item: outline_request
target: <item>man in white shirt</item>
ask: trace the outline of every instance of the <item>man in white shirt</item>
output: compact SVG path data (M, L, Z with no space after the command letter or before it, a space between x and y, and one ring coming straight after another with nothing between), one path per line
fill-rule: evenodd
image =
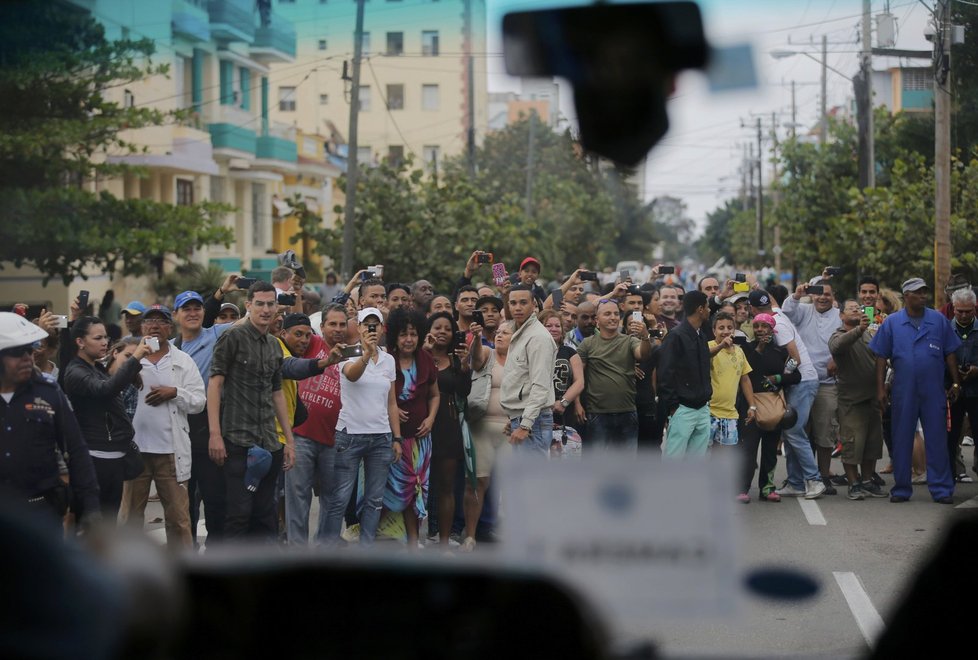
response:
M172 315L166 307L154 304L143 313L141 325L142 335L159 341L159 350L142 358L141 385L136 413L133 419L134 439L142 455L144 470L140 476L126 483L127 522L142 529L151 481L155 483L164 511L165 530L168 545L174 548L193 547L187 485L191 472L191 451L187 415L203 411L206 401L203 380L193 359L182 351L171 349L168 339L172 329Z

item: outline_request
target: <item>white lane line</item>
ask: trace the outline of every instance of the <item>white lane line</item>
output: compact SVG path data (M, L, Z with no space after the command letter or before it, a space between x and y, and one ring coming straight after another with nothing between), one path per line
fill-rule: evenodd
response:
M978 496L977 496L963 502L963 503L956 505L955 508L978 508Z
M797 499L807 520L810 525L823 526L828 525L816 501L798 497Z
M875 608L857 575L852 572L833 572L834 577L846 600L860 630L867 644L872 647L884 628L883 620Z

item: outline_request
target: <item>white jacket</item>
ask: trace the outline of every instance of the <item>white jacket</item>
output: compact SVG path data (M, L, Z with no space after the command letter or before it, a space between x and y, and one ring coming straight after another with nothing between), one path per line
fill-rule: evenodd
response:
M204 410L206 403L206 394L204 384L196 364L191 357L171 344L169 352L170 366L172 370L172 382L177 391L176 397L162 404L171 418L171 431L177 482L189 481L191 471L191 447L187 415L198 413ZM140 401L136 414L138 416L148 391L144 388L140 393ZM141 449L139 433L134 440Z
M505 366L500 393L500 403L504 410L511 418L519 417L522 425L533 425L542 410L552 408L555 401L553 377L557 347L549 333L536 317L532 315L512 336Z

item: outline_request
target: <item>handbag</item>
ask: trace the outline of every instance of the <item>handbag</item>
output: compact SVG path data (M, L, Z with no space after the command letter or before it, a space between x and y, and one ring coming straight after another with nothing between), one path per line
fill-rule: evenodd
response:
M754 402L757 409L755 413L755 422L761 430L767 431L771 431L779 429L783 418L787 409L787 404L782 390L777 392L754 392Z
M139 446L131 439L129 445L122 460L123 462L123 478L125 482L139 477L143 472L145 468Z

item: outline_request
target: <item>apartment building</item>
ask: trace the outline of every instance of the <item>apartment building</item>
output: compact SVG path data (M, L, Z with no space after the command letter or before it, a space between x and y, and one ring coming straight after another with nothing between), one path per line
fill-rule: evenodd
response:
M360 80L358 134L358 160L364 164L413 156L415 163L432 164L465 151L470 120L475 128L476 140L480 142L487 126L487 58L494 55L486 52L486 0L366 0L364 13L363 58ZM273 63L270 67L271 118L311 133L328 133L331 127L337 127L343 143L348 135L351 83L342 76L351 77L357 2L353 0L273 0L275 10L294 25L297 37L296 63Z

